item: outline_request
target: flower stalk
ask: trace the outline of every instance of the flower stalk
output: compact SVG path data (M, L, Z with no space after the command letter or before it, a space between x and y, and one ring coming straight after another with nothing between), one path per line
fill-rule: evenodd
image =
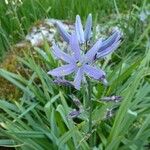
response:
M91 86L91 82L89 78L87 76L87 80L88 90L87 89L88 100L89 114L89 128L88 132L90 136L89 141L90 147L94 146L93 145L93 141L92 130L92 117L93 105L91 97L91 91L92 93Z

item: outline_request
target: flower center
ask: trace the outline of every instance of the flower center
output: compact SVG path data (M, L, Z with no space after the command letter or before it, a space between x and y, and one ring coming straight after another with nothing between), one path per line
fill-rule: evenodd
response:
M82 65L82 63L78 61L77 63L76 63L78 67L81 67Z

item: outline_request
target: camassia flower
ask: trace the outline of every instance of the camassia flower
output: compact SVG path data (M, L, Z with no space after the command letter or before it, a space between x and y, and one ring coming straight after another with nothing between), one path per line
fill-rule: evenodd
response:
M92 78L96 80L99 80L105 82L105 73L104 71L93 66L93 64L92 64L95 56L97 52L101 46L102 42L102 39L99 39L93 46L93 47L84 54L83 55L83 51L80 50L79 41L78 43L77 35L74 33L73 33L70 38L70 40L69 44L72 51L72 55L67 54L60 50L58 46L57 45L53 45L53 52L56 57L62 60L68 64L66 64L64 65L55 69L49 71L48 74L49 74L56 77L62 77L70 74L74 72L75 74L74 80L73 83L74 87L79 90L80 88L81 82L85 74Z

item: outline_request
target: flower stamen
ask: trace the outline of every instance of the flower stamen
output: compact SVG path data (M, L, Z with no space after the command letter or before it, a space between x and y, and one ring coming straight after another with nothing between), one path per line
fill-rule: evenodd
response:
M82 63L78 61L76 64L77 64L77 67L81 67L82 65Z

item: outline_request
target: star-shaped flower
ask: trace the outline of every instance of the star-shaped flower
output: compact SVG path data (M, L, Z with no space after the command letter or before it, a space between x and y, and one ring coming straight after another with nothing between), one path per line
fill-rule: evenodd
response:
M102 39L100 39L95 43L91 49L86 52L86 54L81 54L84 52L80 50L80 48L79 43L76 34L72 34L69 40L70 40L69 43L70 46L72 51L72 55L67 54L60 50L58 46L56 45L53 46L53 52L56 57L62 60L67 63L67 64L52 70L47 73L53 76L60 77L62 77L68 75L74 72L75 72L75 77L73 83L74 87L79 90L80 88L81 82L84 76L84 74L86 74L90 77L96 80L100 80L104 81L105 79L105 72L93 66L92 63L97 52L101 46L102 42Z

